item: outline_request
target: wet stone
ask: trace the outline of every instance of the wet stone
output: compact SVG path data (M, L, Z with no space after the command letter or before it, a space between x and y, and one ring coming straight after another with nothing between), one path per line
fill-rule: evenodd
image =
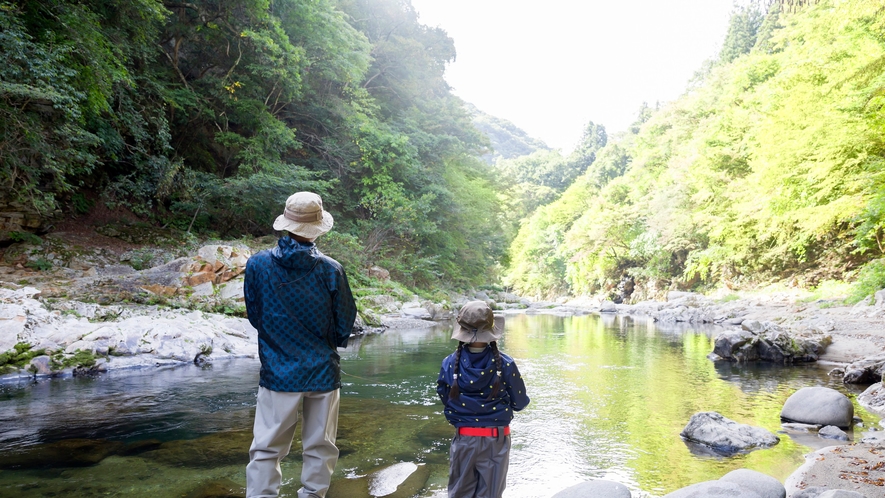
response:
M196 488L185 495L184 498L244 498L246 495L245 487L229 479L219 479L199 484Z
M125 447L123 443L104 440L78 439L68 439L62 441L34 446L21 451L0 453L0 469L24 469L54 467L79 467L95 465L109 456L116 454Z
M191 440L180 440L163 443L155 450L144 452L141 456L169 466L184 467L209 468L225 465L247 465L249 460L248 451L252 441L251 431L233 431L214 434Z

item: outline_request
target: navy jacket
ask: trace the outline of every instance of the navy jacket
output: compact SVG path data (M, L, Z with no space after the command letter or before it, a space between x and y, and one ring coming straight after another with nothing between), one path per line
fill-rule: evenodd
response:
M285 236L279 239L278 247L255 254L247 262L245 278L245 299L249 322L258 330L259 354L261 362L260 385L270 390L287 392L330 391L341 387L338 347L346 347L355 319L357 311L344 270L338 262L322 254L313 243L302 243Z
M526 388L516 364L513 359L504 353L500 353L503 364L501 389L493 400L487 399L491 392L497 370L494 366L494 356L489 346L479 353L470 353L465 345L461 353L459 375L459 396L453 400L448 399L453 381L455 352L443 360L438 379L437 391L445 407L444 412L448 421L456 427L501 427L509 425L513 417L513 412L521 410L529 404L530 400L526 392Z

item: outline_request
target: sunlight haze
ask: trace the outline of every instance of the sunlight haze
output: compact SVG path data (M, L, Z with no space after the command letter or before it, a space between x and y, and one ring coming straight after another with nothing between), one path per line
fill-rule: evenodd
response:
M634 119L641 104L669 101L679 96L703 61L716 55L725 36L733 0L638 0L619 2L556 0L542 2L518 0L411 0L423 24L442 27L454 39L458 59L447 67L446 78L456 94L485 112L510 121L554 148L570 151L579 139L584 125L590 120L604 125L610 134L625 129Z

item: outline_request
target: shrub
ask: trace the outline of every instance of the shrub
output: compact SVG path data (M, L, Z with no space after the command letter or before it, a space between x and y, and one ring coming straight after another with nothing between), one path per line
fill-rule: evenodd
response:
M856 303L884 288L885 288L885 259L878 259L869 262L861 268L859 272L850 294L846 301L850 304Z

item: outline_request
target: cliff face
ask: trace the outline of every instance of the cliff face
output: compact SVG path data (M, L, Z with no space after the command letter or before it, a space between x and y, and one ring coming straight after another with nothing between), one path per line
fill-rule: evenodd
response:
M46 220L34 211L27 208L19 202L10 201L0 194L0 243L17 239L15 233L31 232L29 233L38 233L44 231L46 224Z

